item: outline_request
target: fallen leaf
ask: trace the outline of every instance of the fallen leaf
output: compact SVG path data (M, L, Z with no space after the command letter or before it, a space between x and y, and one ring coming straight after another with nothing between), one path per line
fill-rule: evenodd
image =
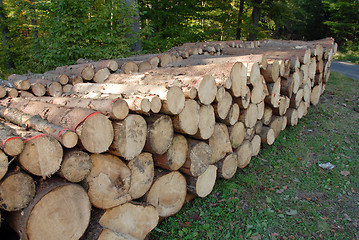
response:
M280 194L284 192L284 189L280 189L276 190L276 193Z
M345 219L351 222L352 220L346 213L342 214L344 215Z
M296 215L298 213L297 210L294 210L290 209L290 210L285 212L287 215L292 216Z
M336 166L334 165L329 162L328 163L318 164L320 168L321 167L323 169L331 170L332 169Z
M350 175L350 172L345 170L343 171L341 171L340 174L346 177L346 176Z

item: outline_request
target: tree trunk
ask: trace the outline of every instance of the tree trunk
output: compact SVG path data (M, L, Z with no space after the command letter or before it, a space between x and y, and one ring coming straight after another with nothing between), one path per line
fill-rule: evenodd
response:
M236 35L236 39L240 40L241 38L241 31L242 21L242 17L244 6L244 0L240 0L239 10L238 17L237 26Z
M249 35L248 40L252 41L256 40L257 36L257 34L256 34L259 29L260 12L261 12L260 4L262 3L262 0L256 0L253 7L251 18L252 18L252 22L251 24L253 28Z
M10 33L9 30L8 26L5 24L7 20L7 18L5 14L3 2L4 1L0 0L0 19L1 19L3 24L2 25L1 31L2 35L3 44L5 48L6 56L7 60L6 65L9 71L10 70L15 68L15 65L12 59L12 57L8 46L11 39L10 40L9 33Z

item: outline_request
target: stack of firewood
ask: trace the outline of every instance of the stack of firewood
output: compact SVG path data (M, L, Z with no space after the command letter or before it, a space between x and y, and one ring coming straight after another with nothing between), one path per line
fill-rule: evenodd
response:
M271 145L286 126L295 126L300 118L306 115L310 105L317 105L329 76L332 57L336 50L336 45L332 38L311 42L269 40L250 42L234 41L226 42L191 43L172 49L166 54L137 56L125 59L94 61L80 59L76 65L61 67L43 74L11 75L7 81L1 81L4 93L0 102L0 207L4 218L22 239L144 239L157 224L160 219L176 214L187 200L196 196L205 197L210 194L218 177L228 179L233 177L237 169L246 167L252 158L260 152L261 144ZM44 94L38 93L36 86L42 86ZM52 86L58 86L57 90L52 91Z

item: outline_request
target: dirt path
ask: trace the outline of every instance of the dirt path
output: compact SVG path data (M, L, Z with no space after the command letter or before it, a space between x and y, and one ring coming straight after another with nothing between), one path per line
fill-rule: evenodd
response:
M342 74L348 77L352 78L356 80L359 80L359 65L351 63L344 62L338 61L333 61L331 65L331 71L334 71Z

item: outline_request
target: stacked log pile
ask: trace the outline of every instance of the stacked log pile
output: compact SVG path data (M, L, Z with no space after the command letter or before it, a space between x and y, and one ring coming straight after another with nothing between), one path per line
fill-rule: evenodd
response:
M22 239L120 239L144 239L157 224L159 220L177 214L187 200L197 196L206 197L211 193L217 178L231 179L238 169L248 166L252 157L259 154L262 144L272 145L282 130L289 126L295 126L302 117L306 115L310 106L318 103L329 77L332 57L336 50L336 45L332 38L311 42L269 40L258 42L232 41L228 42L189 43L160 55L147 55L121 59L101 61L79 60L77 65L61 67L43 74L11 75L8 80L1 82L4 92L0 101L0 208L3 217ZM43 86L43 94L36 90L36 86ZM9 94L13 89L17 94Z

